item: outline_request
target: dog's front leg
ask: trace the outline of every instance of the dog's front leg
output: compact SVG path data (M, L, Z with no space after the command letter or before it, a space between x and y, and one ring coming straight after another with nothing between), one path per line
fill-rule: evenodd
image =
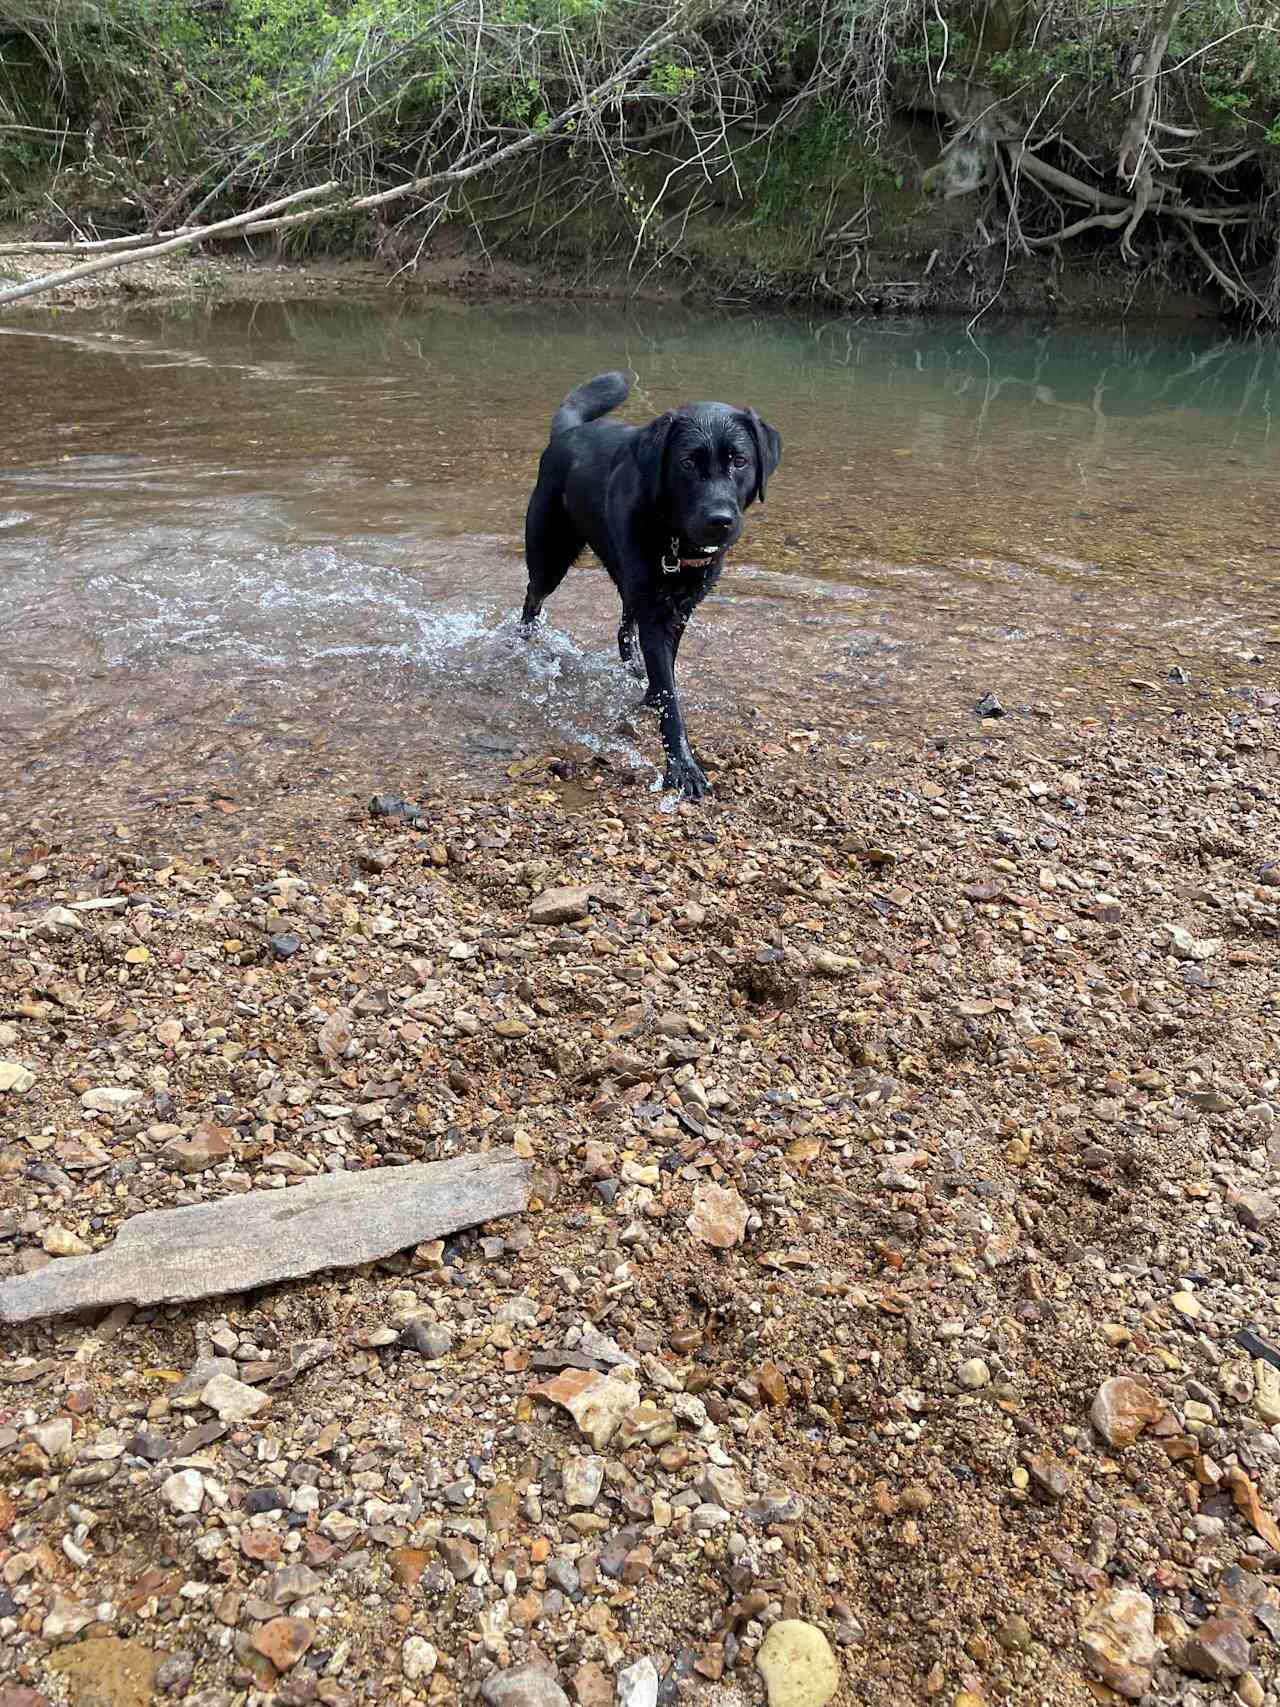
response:
M689 745L675 684L675 658L685 624L676 615L639 620L639 639L649 683L645 704L659 712L661 736L667 761L665 787L676 789L686 798L699 799L709 792L710 785Z

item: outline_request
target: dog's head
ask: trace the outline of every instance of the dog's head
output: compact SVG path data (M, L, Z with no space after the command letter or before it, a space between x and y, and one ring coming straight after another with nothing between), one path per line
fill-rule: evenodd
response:
M768 479L780 464L781 438L753 409L738 409L721 402L688 404L658 417L638 434L633 447L649 507L691 553L706 555L722 552L735 543L742 531L742 513L754 500L764 501Z

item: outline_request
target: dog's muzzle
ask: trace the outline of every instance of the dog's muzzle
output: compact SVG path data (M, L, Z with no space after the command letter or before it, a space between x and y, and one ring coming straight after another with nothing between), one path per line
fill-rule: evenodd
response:
M725 547L713 546L704 548L706 555L695 557L680 557L680 537L672 536L667 552L661 559L661 567L664 574L673 575L687 569L706 568Z

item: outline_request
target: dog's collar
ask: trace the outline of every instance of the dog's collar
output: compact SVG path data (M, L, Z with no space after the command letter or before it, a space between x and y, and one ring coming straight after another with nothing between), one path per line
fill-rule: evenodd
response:
M686 569L704 568L713 562L719 553L714 552L706 556L683 558L679 555L680 542L678 535L671 538L667 551L661 559L661 567L664 574L669 575L677 574Z

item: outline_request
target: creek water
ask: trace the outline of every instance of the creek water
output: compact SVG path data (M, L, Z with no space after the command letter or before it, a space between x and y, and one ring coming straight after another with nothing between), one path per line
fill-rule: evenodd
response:
M1207 333L848 321L552 304L474 307L377 302L235 305L9 317L0 334L0 832L49 823L125 823L167 801L195 816L243 816L316 793L487 784L521 758L573 742L657 785L658 740L615 653L616 595L587 557L548 605L548 627L528 643L518 635L521 516L553 407L574 383L612 366L632 377L631 420L697 396L752 404L783 433L784 461L713 599L697 614L681 655L681 682L695 745L813 730L849 742L975 731L974 701L991 690L1010 706L1171 715L1207 676L1247 693L1280 688L1280 433L1280 353Z

